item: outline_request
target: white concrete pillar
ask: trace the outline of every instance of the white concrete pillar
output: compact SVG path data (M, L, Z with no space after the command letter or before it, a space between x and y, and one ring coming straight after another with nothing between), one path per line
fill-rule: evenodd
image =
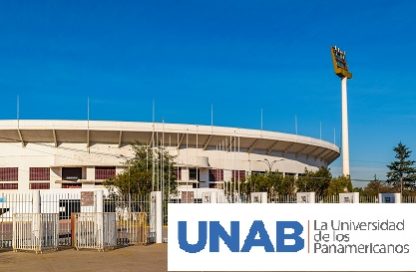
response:
M380 193L379 196L379 203L401 203L401 197L400 193Z
M267 203L267 192L252 192L250 195L251 199L251 203Z
M96 236L98 244L100 244L104 243L105 238L104 227L104 201L103 190L99 190L95 192L95 207L97 222L96 228L97 231Z
M32 234L38 239L40 239L41 235L41 220L40 216L41 210L41 201L40 192L41 191L37 190L32 193L33 194L32 209L32 217L33 215L32 222Z
M86 180L93 181L91 180L95 180L95 167L90 167L89 165L86 169Z
M38 190L32 192L33 198L33 202L32 212L35 213L41 213L41 202L40 191Z
M62 185L60 184L62 183L56 183L56 181L58 181L62 180L62 168L55 167L51 167L50 172L50 188L53 189L60 189Z
M189 181L189 169L187 168L181 168L181 180L184 181Z
M315 203L315 192L298 192L297 194L296 192L297 199L297 203Z
M339 203L359 203L359 192L353 192L349 193L340 193L339 196Z
M163 236L162 238L163 232L163 225L162 204L162 192L160 191L152 191L150 197L150 229L151 233L154 237L154 241L157 243L162 243L163 241Z
M226 169L222 170L224 171L223 174L224 172L223 180L226 181L231 181L232 179L232 170Z
M96 193L96 197L95 208L96 212L100 212L100 213L104 212L104 197L103 190L97 190Z
M349 140L348 133L349 135L348 128L348 114L347 93L347 77L343 77L341 81L342 88L342 163L343 167L342 171L344 176L348 176L350 175L349 154Z
M218 202L217 199L217 192L216 191L212 191L211 194L211 203L217 203Z

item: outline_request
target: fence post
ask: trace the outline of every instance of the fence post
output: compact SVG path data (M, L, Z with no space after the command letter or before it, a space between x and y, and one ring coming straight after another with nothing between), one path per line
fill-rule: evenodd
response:
M96 208L96 212L103 213L104 211L104 207L103 209L104 203L103 204L104 200L103 192L102 190L98 190L97 192L96 190L96 205L95 203Z
M401 203L401 194L399 193L379 193L379 203Z
M251 203L268 203L268 193L266 192L251 192L250 197Z
M103 246L104 240L104 211L103 207L104 201L103 192L102 190L98 190L97 192L96 190L95 207L97 222L97 244Z
M217 192L213 191L212 193L211 191L211 198L210 196L211 203L217 203Z
M41 213L41 202L40 191L38 190L32 192L33 196L33 203L32 212L38 214L36 213Z
M296 193L297 201L295 202L300 203L315 203L315 192L298 192Z
M163 218L162 213L162 192L160 191L152 191L150 197L150 226L151 232L155 233L154 234L154 238L156 243L162 243L163 241L162 232L163 228L162 221Z

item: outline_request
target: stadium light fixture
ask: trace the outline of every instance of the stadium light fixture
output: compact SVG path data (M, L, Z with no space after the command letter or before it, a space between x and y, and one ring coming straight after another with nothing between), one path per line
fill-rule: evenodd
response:
M352 78L352 74L349 70L348 65L346 59L346 52L335 46L331 47L331 54L334 68L335 74L342 78L347 77L345 78L350 79Z

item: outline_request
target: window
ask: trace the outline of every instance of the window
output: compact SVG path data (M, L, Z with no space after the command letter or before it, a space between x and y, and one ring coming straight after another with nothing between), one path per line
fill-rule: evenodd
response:
M82 188L82 184L62 184L62 188L69 189L73 189Z
M16 183L5 183L1 184L0 182L0 190L17 190L18 188L18 184Z
M30 189L40 190L45 189L50 189L50 183L30 183Z
M62 168L62 179L65 180L76 181L80 179L82 179L82 168L78 167L80 168Z
M252 170L251 175L263 175L267 172L263 171L253 171Z
M209 186L209 188L223 189L223 184L221 183L210 183Z
M18 168L16 167L8 167L4 168L0 168L0 181L18 181Z
M223 181L223 169L210 169L209 172L209 180L212 181Z
M95 167L95 179L101 180L105 180L114 177L116 174L116 167Z
M29 170L29 180L32 181L49 181L50 179L50 168L31 167Z
M181 175L181 170L183 170L179 167L177 168L176 169L176 180L182 180Z
M190 168L189 171L189 180L197 180L197 172L198 172L196 168Z
M246 177L246 173L245 170L232 170L232 181L241 181L239 182L245 181Z

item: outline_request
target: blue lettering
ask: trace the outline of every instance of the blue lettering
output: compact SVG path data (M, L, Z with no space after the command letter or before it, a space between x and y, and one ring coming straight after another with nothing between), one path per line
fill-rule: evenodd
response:
M231 221L231 230L229 235L219 221L211 221L209 226L210 236L210 252L219 252L219 243L220 237L228 247L231 252L239 252L240 245L239 240L240 240L239 223L238 221Z
M181 249L189 253L196 253L204 249L207 241L207 222L205 221L198 221L198 242L194 244L189 244L187 240L187 222L185 221L179 221L178 224L178 235L179 245Z
M304 239L300 237L303 231L303 226L299 222L295 221L277 221L276 224L276 252L295 252L299 251L304 248ZM294 245L286 245L284 240L294 240ZM285 229L292 229L293 233L289 234L285 234Z
M253 246L259 246L264 247L265 251L268 252L274 252L274 248L271 242L268 234L265 228L264 223L260 220L255 220L257 221L253 221L248 234L246 238L243 246L241 250L241 252L249 252ZM255 239L258 233L260 239Z

